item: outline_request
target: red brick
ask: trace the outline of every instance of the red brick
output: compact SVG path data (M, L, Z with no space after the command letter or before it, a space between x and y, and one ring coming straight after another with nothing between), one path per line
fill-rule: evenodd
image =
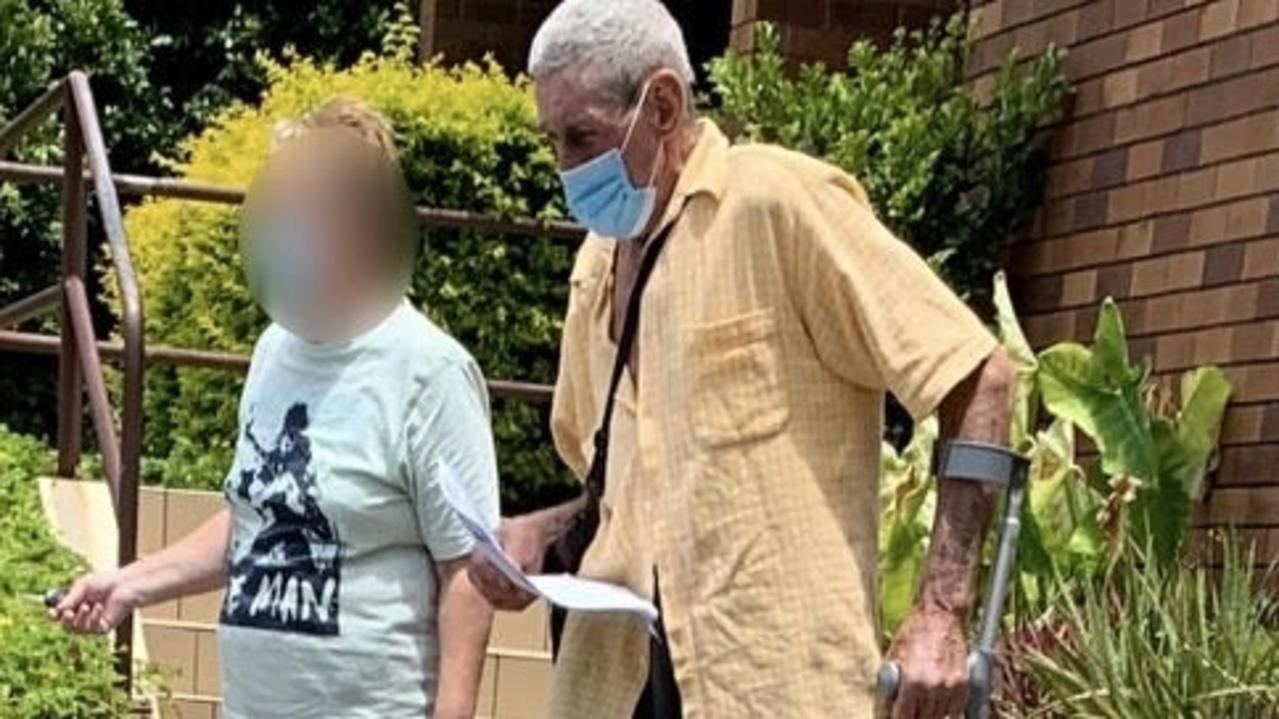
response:
M1279 364L1272 365L1253 365L1246 368L1244 385L1237 394L1238 401L1266 401L1279 400Z
M1211 65L1211 48L1204 47L1180 53L1174 57L1172 89L1179 89L1204 82L1209 78Z
M1163 39L1163 22L1153 22L1138 27L1130 31L1130 36L1128 44L1126 58L1128 62L1138 62L1155 56L1160 53Z
M1241 34L1227 37L1213 44L1211 48L1212 57L1211 62L1211 77L1218 78L1246 71L1249 67L1251 56L1251 36Z
M1080 9L1079 26L1079 40L1085 40L1093 38L1112 29L1113 25L1112 21L1114 8L1116 0L1096 0L1084 4Z
M1078 77L1089 77L1103 73L1123 65L1127 52L1128 33L1118 33L1100 38L1079 46L1068 56L1074 71Z
M1270 109L1261 112L1204 129L1202 143L1202 161L1208 163L1254 153L1259 150L1279 148L1279 114Z
M1149 255L1153 239L1154 221L1147 220L1127 225L1119 229L1115 252L1116 259L1129 260Z
M1132 287L1133 265L1126 263L1119 265L1102 268L1098 271L1097 292L1099 296L1120 299L1128 297Z
M1093 167L1093 160L1090 156L1055 165L1049 168L1046 179L1045 193L1046 197L1052 198L1079 193L1092 187Z
M1201 140L1201 130L1195 129L1193 130L1185 130L1166 140L1163 156L1163 172L1181 172L1197 166L1200 160Z
M1255 322L1234 327L1231 338L1230 351L1232 361L1239 362L1253 362L1271 358L1270 347L1274 339L1275 326L1279 323L1271 322Z
M1177 204L1180 208L1189 209L1201 206L1213 200L1217 184L1217 169L1209 167L1185 173L1178 176Z
M777 5L783 17L772 17L776 19L800 26L818 28L827 26L828 17L828 7L832 15L836 12L834 8L852 4L842 0L788 0L783 3L772 3L765 0L761 5Z
M1153 230L1152 247L1155 252L1162 253L1183 248L1189 245L1191 222L1191 215L1184 213L1179 213L1161 216L1154 221Z
M1256 311L1255 317L1259 319L1268 319L1279 318L1279 278L1275 278L1264 281L1257 286Z
M1186 95L1177 95L1144 103L1134 107L1120 110L1116 119L1114 141L1122 143L1168 133L1179 129L1184 125L1186 114Z
M1144 19L1149 7L1149 0L1126 0L1115 4L1113 20L1115 28L1128 27Z
M1174 52L1196 44L1199 39L1199 30L1201 22L1201 10L1197 8L1192 10L1171 16L1163 20L1162 49L1164 53Z
M1092 302L1096 298L1097 270L1084 270L1066 274L1063 278L1060 302L1064 308Z
M1228 206L1226 214L1226 225L1223 239L1234 239L1260 236L1265 230L1267 219L1268 210L1266 198L1255 198Z
M1208 329L1195 334L1195 350L1194 363L1198 365L1227 363L1231 360L1230 349L1230 337L1231 329L1227 326Z
M1243 271L1243 279L1254 279L1272 276L1279 276L1279 237L1276 237L1246 244Z
M1109 195L1103 192L1095 192L1078 196L1073 200L1074 210L1073 229L1082 230L1092 229L1105 224L1107 217L1107 210Z
M1260 439L1262 426L1264 419L1264 407L1239 407L1227 412L1223 420L1220 436L1221 444L1255 443Z
M1134 180L1145 178L1160 172L1162 167L1163 141L1155 140L1134 145L1129 148L1128 157L1128 180Z
M1233 243L1213 247L1208 249L1203 261L1202 280L1203 286L1208 287L1236 282L1241 278L1244 261L1244 245L1239 243Z
M1255 190L1258 167L1258 161L1254 158L1235 161L1219 166L1217 174L1217 181L1216 198L1221 199L1231 199L1251 194Z
M1126 179L1127 169L1127 148L1121 147L1096 156L1093 161L1091 188L1100 189L1108 188L1121 183Z
M1156 339L1156 365L1161 369L1179 369L1192 366L1194 361L1194 349L1195 345L1193 333L1164 334Z
M1254 69L1279 63L1279 25L1261 30L1253 36L1251 51L1251 65Z
M1279 403L1273 403L1265 407L1261 430L1261 438L1270 441L1279 440ZM1279 337L1279 332L1276 332L1276 337Z
M1236 26L1241 29L1253 27L1273 22L1279 18L1279 5L1271 0L1241 0L1239 7Z
M1207 5L1204 9L1200 27L1200 40L1206 40L1230 34L1237 26L1240 0L1217 0Z
M1108 75L1101 79L1101 89L1100 108L1111 108L1131 103L1138 98L1139 74L1136 69L1129 68Z

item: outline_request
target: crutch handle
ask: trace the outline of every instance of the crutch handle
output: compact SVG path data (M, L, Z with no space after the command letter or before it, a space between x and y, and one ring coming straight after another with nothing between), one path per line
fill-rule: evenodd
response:
M984 717L983 708L988 707L991 690L991 658L981 651L974 651L968 656L967 665L969 677L969 699L967 716L971 718ZM892 660L882 663L877 675L877 690L881 699L890 703L896 699L900 691L902 674L900 666Z

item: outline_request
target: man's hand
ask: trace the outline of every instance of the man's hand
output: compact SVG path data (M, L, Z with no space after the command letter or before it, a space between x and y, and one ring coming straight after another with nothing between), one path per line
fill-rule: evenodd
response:
M67 630L77 633L98 634L109 632L141 605L141 597L126 575L126 571L114 569L89 574L77 580L61 601L50 612L51 617L60 621Z
M542 512L514 518L504 519L497 533L504 550L514 563L526 574L540 574L548 546L552 540L550 521ZM518 611L528 607L537 597L515 585L487 560L480 551L476 549L472 554L469 569L471 581L484 597L496 608L509 611Z
M897 697L892 708L891 719L959 719L963 717L968 691L967 647L964 616L947 610L922 606L917 608L903 621L887 657L897 663L901 672L901 681Z

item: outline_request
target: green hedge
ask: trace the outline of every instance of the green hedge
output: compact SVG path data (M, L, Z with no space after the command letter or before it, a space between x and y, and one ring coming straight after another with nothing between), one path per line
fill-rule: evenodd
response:
M73 67L89 72L114 170L125 172L152 172L155 168L149 161L152 152L164 152L174 138L164 95L149 79L150 49L147 36L126 13L122 0L0 0L0 126L7 122ZM56 186L0 182L0 307L56 282L59 267L61 215L59 192ZM56 363L9 353L0 353L0 420L17 431L38 435L50 435L56 426L55 409ZM41 164L58 164L61 159L61 124L55 119L40 126L19 145L8 159ZM52 330L55 320L29 322L24 329ZM99 237L96 221L91 224L91 239Z
M29 598L53 587L66 586L85 566L81 560L55 542L42 512L36 477L52 471L51 453L35 440L15 434L0 425L0 565L0 719L96 719L126 715L127 699L116 688L109 643L101 637L71 637L47 617L42 606Z
M970 49L967 14L959 13L943 24L909 34L900 30L890 48L880 49L867 40L854 44L848 54L849 72L830 72L818 63L789 73L781 56L778 32L769 24L760 25L752 54L731 53L711 63L711 80L721 116L747 139L778 143L831 161L858 176L886 224L923 254L943 258L942 274L960 291L979 301L989 298L990 281L1008 241L1042 201L1045 155L1038 130L1060 114L1069 89L1060 54L1054 48L1019 65L1015 53L1006 59L986 93L965 81L964 70Z
M173 168L184 178L245 186L265 158L272 126L280 119L301 116L336 93L361 97L389 118L397 132L404 169L418 204L525 216L562 217L553 157L537 132L531 94L525 82L509 80L497 67L416 65L402 39L382 56L367 55L348 69L339 70L295 57L283 64L267 63L268 88L259 106L234 105L181 148L189 159ZM472 351L489 377L551 382L554 377L561 317L565 308L572 247L557 240L432 230L413 277L413 300ZM150 200L128 211L126 222L146 301L148 342L246 352L267 322L245 287L237 240L236 208L171 200ZM230 462L241 377L213 370L148 371L146 454L161 461L148 463L148 475L173 486L217 487ZM518 510L572 490L551 446L546 409L514 401L495 402L494 422L507 509Z

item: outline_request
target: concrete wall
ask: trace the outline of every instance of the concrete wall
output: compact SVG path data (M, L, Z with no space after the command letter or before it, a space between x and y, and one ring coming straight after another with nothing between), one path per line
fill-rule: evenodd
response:
M1221 364L1234 384L1237 396L1225 423L1220 468L1195 521L1202 527L1234 523L1246 526L1272 558L1279 554L1279 395L1279 0L997 0L978 4L974 23L979 38L971 70L977 83L989 83L991 70L1014 47L1033 54L1052 42L1069 49L1067 67L1079 91L1069 118L1053 131L1046 204L1031 231L1015 248L1012 265L1029 336L1038 345L1091 335L1098 301L1109 295L1119 299L1135 353L1151 357L1156 374L1166 379L1200 363Z

